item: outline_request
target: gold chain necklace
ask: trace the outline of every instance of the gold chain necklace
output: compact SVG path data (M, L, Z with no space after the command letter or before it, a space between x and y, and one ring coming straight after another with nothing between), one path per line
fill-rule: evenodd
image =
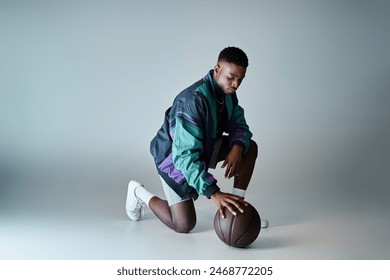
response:
M223 99L221 103L218 99L219 98L216 98L217 102L221 105L223 105L225 100Z
M218 104L217 108L220 113L222 113L224 109L225 105L224 107L224 99L222 102L218 101L218 98L217 100Z

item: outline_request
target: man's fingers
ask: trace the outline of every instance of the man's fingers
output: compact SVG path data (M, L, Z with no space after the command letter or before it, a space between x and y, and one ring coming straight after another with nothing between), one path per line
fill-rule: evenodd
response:
M236 174L235 169L232 168L230 171L228 178L230 179L231 178L235 176Z
M224 177L226 178L230 178L229 179L235 176L236 173L234 168L230 166L226 167L226 168Z
M226 205L226 208L235 216L238 214L236 210L231 207L231 204L227 204L229 205Z
M237 210L242 213L244 212L243 205L245 205L245 203L240 199L235 199L229 198L224 201L225 203L224 207L225 206L233 215L238 215Z
M224 213L224 209L222 208L220 208L219 211L221 218L224 219L225 217Z
M232 213L232 215L236 216L240 213L244 213L244 209L248 204L243 200L245 199L241 197L233 194L224 193L221 193L221 196L218 200L219 212L220 216L222 219L226 218L225 212L223 211L228 211Z
M225 177L226 179L229 175L231 167L230 164L227 164L227 166L225 172ZM223 165L222 167L224 167Z
M226 168L226 169L224 177L227 178L229 174L229 168Z
M220 167L223 168L227 165L225 172L225 178L231 178L235 176L238 172L237 168L235 164L226 163L225 165L225 163Z

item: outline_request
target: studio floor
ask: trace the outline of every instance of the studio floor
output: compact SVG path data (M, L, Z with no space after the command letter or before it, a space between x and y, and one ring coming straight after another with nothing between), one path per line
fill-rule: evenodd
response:
M159 222L148 209L142 221L133 222L128 219L125 212L125 200L127 189L128 173L125 165L115 166L110 170L103 167L76 171L71 168L55 168L51 166L24 173L15 184L13 190L5 193L0 218L0 259L18 260L23 259L92 259L138 259L143 260L154 259L235 259L304 260L308 259L323 260L356 259L390 259L390 225L388 217L389 211L386 197L370 197L366 195L341 197L337 194L324 194L310 190L310 186L301 186L292 190L263 186L260 191L253 188L247 192L248 199L258 210L261 216L269 220L270 224L269 228L261 230L259 237L250 247L243 249L228 247L220 241L213 230L213 219L216 209L212 202L202 197L196 201L198 223L194 230L189 234L174 233ZM139 169L135 174L150 184L149 189L161 195L157 177ZM35 184L30 192L25 184ZM253 187L258 185L256 176L252 182Z

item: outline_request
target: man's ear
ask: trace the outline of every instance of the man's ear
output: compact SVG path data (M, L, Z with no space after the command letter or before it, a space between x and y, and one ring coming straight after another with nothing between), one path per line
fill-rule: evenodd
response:
M215 64L214 70L217 74L218 73L220 69L220 65L218 63L216 66Z

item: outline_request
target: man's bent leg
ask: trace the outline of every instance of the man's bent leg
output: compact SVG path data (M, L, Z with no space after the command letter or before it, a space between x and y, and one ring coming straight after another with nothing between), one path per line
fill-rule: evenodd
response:
M191 231L195 226L196 222L196 214L193 199L183 199L177 194L173 190L165 181L162 177L160 177L166 199L166 200L161 199L156 196L151 199L148 206L161 221L170 228L177 232L182 233L187 233Z
M242 160L238 173L234 178L234 183L233 187L239 189L246 190L248 186L252 176L256 161L258 153L258 147L255 141L250 140L250 145L247 153L244 154ZM218 157L218 162L224 161L230 151L228 144L228 139L226 138L223 143L219 152Z
M196 214L193 200L185 200L169 206L167 201L163 200L156 196L154 196L149 203L149 207L158 218L166 225L170 228L179 233L187 233L191 231L195 227L196 223Z
M249 149L247 153L243 155L242 161L237 175L234 178L234 188L236 188L246 190L248 186L252 176L256 161L258 153L258 147L255 141L251 140L250 143Z

